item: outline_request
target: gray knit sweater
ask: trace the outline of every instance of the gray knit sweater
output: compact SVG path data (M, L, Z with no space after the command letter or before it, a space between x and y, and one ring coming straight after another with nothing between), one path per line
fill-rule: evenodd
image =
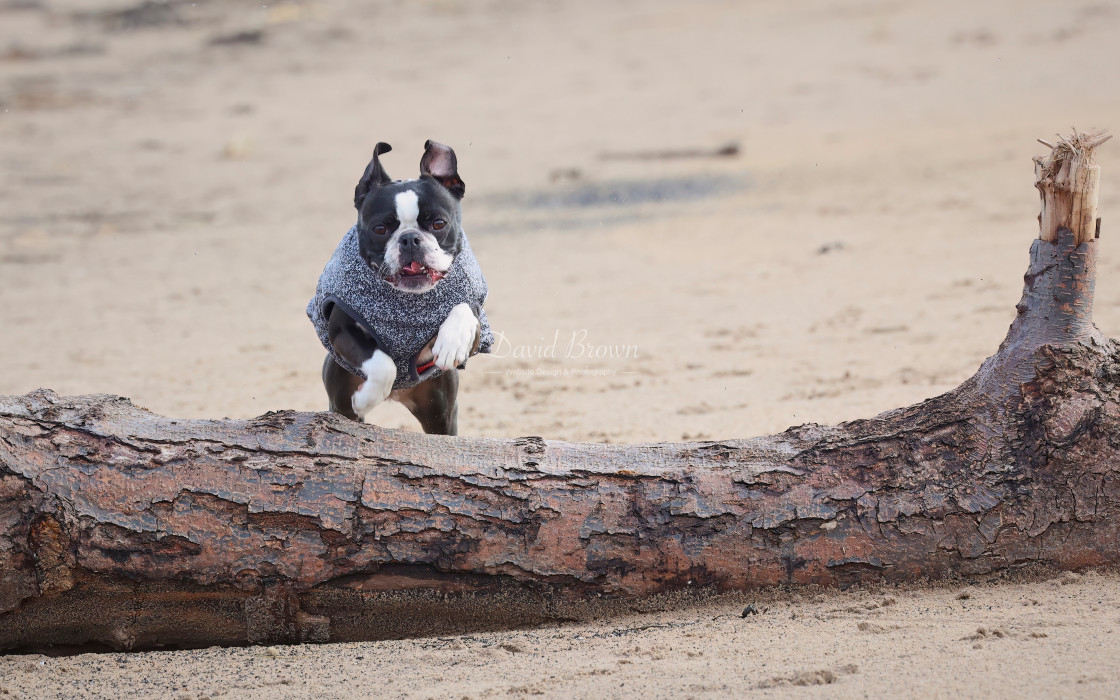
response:
M462 247L445 276L429 291L419 294L400 291L381 278L360 256L356 225L346 233L320 277L315 295L309 303L306 310L322 343L340 365L354 374L365 377L364 373L333 351L328 334L328 319L333 305L338 305L375 339L378 348L390 356L397 365L397 377L393 389L409 388L442 372L434 366L421 373L417 372L415 359L424 346L436 336L440 326L455 305L466 302L481 322L480 352L490 352L494 337L483 308L487 293L487 285L465 235L461 239Z

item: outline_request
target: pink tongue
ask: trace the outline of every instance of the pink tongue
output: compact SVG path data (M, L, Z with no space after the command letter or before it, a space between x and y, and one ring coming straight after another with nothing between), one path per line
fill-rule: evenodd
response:
M423 266L415 261L406 266L402 270L411 274L420 274L423 270Z

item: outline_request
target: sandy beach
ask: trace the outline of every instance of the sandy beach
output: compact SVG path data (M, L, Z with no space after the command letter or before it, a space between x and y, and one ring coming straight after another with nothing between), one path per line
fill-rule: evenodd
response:
M459 424L463 435L620 442L750 437L809 422L832 424L914 403L956 387L996 350L1013 316L1039 211L1031 159L1058 130L1119 127L1120 3L862 1L526 3L431 0L413 3L0 0L0 396L47 387L62 394L111 393L171 417L251 417L275 409L325 410L321 347L303 311L323 265L354 218L352 190L377 140L394 145L383 161L393 177L415 177L425 138L453 145L466 186L464 224L491 288L486 310L500 339L495 354L473 358L462 376ZM533 630L362 644L43 657L0 656L0 697L478 697L729 696L1114 697L1120 693L1120 575L1029 571L1008 580L953 581L895 589L759 591L718 599L665 599L618 617ZM1120 336L1120 247L1113 246L1110 222L1120 209L1120 143L1100 149L1102 232L1094 316L1105 335ZM389 403L367 420L403 430L419 430L407 410Z

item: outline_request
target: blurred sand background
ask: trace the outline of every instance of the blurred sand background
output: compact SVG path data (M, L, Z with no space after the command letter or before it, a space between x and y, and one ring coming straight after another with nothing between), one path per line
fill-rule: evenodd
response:
M508 341L497 356L475 358L462 376L461 433L612 442L748 437L806 422L833 423L920 401L958 385L999 345L1014 312L1038 211L1030 157L1044 150L1035 140L1075 126L1120 129L1120 2L791 0L787 2L294 2L83 0L0 0L0 395L47 387L63 393L113 392L164 415L244 418L275 409L323 410L326 404L318 373L323 354L303 310L325 261L353 219L352 188L379 139L396 148L383 160L393 177L414 177L425 138L453 145L466 183L465 225L492 290L487 313ZM552 629L452 639L286 649L276 658L251 649L47 659L0 657L0 694L186 696L347 696L696 695L977 695L1116 696L1120 691L1120 578L1106 572L1077 579L976 583L981 593L959 600L960 589L773 594L766 614L740 620L743 598ZM1097 323L1108 335L1120 336L1120 249L1109 242L1120 203L1119 143L1103 147ZM393 404L375 410L369 421L414 430L408 412ZM573 337L587 346L621 348L628 357L592 360L567 349ZM525 357L554 342L556 357Z

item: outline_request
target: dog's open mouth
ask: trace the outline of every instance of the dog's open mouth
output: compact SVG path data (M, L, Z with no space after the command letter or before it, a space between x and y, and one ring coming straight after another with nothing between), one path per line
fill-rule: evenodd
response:
M428 284L434 284L445 277L445 273L426 266L418 262L414 261L408 265L401 268L397 274L385 278L387 281L396 286L407 287L419 287Z

